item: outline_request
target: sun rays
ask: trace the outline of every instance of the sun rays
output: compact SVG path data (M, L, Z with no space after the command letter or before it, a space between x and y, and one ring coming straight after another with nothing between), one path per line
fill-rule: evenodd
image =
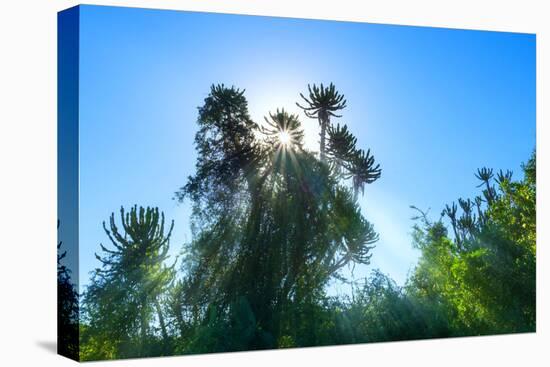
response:
M295 170L300 171L300 165L296 155L304 151L304 132L297 115L288 113L285 109L277 109L275 113L270 113L264 117L264 123L259 128L259 132L262 136L266 148L272 151L269 170L275 170L281 172L286 172L290 165Z
M279 150L289 150L294 151L303 149L304 139L304 133L297 115L290 114L283 109L277 109L275 113L269 113L269 115L264 118L266 124L259 129L265 137L267 143L275 146Z
M291 137L288 131L282 131L278 133L278 139L281 146L285 147L291 143Z

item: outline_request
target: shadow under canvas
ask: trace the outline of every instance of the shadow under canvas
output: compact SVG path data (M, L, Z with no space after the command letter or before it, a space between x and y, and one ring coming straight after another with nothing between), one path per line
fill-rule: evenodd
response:
M36 344L45 350L52 353L57 354L57 342L55 341L50 341L52 340L48 341L37 341Z

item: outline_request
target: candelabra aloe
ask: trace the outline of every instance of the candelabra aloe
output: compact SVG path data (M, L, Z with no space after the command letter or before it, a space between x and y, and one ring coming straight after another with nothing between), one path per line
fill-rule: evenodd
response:
M325 162L325 155L326 151L325 146L327 128L330 126L330 117L342 117L334 112L344 109L346 106L346 100L344 99L344 95L335 90L335 86L331 83L328 87L324 87L322 82L319 87L314 84L313 86L308 85L309 99L300 93L301 98L307 103L303 106L298 103L296 103L298 107L302 109L307 117L312 118L317 118L321 128L320 139L320 157L321 161Z
M352 179L355 199L359 192L363 193L365 184L372 183L380 177L381 171L379 164L375 164L374 157L370 154L370 150L365 151L356 147L357 141L356 137L349 131L347 126L338 124L334 127L330 122L330 117L342 117L335 112L346 108L346 101L343 94L337 92L332 82L328 87L312 85L308 85L309 99L300 93L301 98L306 102L305 106L297 104L303 110L307 117L318 119L321 129L320 138L320 161L328 163L335 174L346 179ZM328 134L328 143L325 142Z
M164 214L156 208L146 208L134 206L128 213L122 207L120 213L121 231L115 222L115 214L111 215L108 228L103 222L104 230L113 247L109 248L100 244L104 255L94 255L103 266L95 271L92 285L88 287L84 299L84 308L99 321L96 327L100 330L104 328L114 335L124 334L125 330L118 330L115 326L124 323L139 326L139 335L135 335L141 342L138 352L127 356L144 356L148 353L147 339L151 331L151 320L154 314L159 323L163 340L168 340L168 333L159 298L173 279L175 262L170 267L164 264L168 258L169 242L174 225L173 221L165 234ZM120 309L114 300L128 300L128 309ZM107 320L113 324L107 324Z
M264 117L267 126L261 126L260 130L273 144L279 148L286 149L302 149L304 135L298 116L293 114L289 114L283 109L277 109L275 113L269 113L269 117Z

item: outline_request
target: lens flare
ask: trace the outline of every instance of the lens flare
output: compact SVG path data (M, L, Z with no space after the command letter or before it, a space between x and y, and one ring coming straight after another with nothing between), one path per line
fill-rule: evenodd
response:
M281 131L278 136L278 138L281 144L286 146L287 145L291 143L291 138L290 134L286 131Z

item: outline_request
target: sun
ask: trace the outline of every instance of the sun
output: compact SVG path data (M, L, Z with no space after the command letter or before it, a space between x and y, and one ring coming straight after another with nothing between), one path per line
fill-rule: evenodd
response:
M278 137L280 143L285 146L289 145L291 142L291 138L290 134L286 131L282 130L284 131L279 132Z

